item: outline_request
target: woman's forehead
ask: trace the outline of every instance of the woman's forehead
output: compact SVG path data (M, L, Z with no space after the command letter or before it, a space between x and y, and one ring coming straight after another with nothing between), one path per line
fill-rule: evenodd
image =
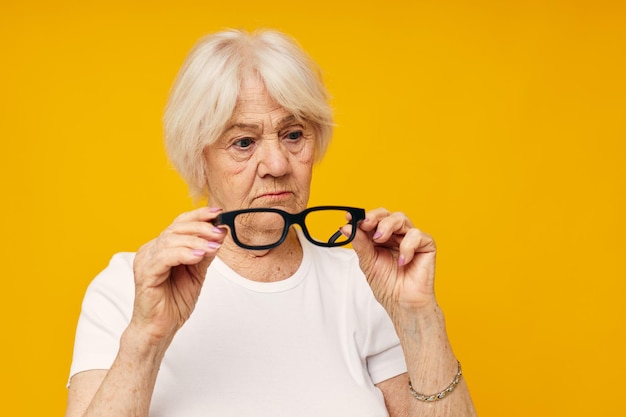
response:
M235 128L265 130L271 128L277 130L287 124L302 120L294 114L283 107L272 97L265 86L264 82L257 76L251 75L243 78L241 84L236 104L231 117L226 126L226 131Z

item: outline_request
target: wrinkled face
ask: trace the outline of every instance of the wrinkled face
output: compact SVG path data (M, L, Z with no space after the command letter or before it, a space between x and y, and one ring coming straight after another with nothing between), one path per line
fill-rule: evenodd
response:
M305 209L308 201L315 150L314 130L310 123L300 120L283 108L270 97L263 83L253 75L243 80L235 110L221 137L204 150L210 205L227 210L255 207L272 207L295 213Z

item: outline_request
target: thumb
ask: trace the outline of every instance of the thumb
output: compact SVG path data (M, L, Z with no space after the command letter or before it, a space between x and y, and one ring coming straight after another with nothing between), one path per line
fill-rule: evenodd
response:
M376 251L373 242L368 233L362 230L357 225L355 236L351 244L359 259L360 266L363 272L368 276L373 267L376 256ZM341 228L341 232L347 237L351 236L353 226L349 224Z

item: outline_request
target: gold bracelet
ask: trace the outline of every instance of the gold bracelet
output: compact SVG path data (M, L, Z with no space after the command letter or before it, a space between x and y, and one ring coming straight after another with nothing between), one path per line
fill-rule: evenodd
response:
M411 395L415 398L420 401L427 402L432 402L441 400L454 390L458 384L462 375L461 365L459 361L457 360L458 369L455 377L451 384L442 391L436 394L430 395L426 395L417 393L413 388L409 378L409 391Z

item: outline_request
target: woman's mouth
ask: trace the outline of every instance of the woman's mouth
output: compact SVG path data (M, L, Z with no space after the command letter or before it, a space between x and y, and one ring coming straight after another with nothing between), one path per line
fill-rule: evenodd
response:
M256 199L267 199L273 201L277 201L287 199L285 198L289 198L294 194L291 192L285 191L282 191L278 192L274 192L266 193L261 195Z
M278 191L276 192L266 193L261 195L261 198L277 198L277 199L289 197L293 195L294 194L288 191Z

